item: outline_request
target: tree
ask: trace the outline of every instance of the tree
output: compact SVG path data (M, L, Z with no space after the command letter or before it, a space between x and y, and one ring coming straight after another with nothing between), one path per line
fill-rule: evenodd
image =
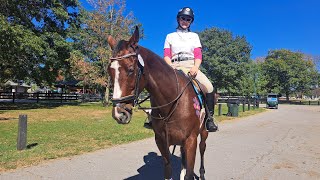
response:
M87 11L82 8L81 11L81 28L76 27L72 38L74 42L74 50L70 59L72 71L73 76L78 80L81 80L84 85L88 86L92 86L105 88L105 99L108 100L109 94L109 80L108 74L106 71L111 55L111 51L107 42L108 35L111 35L118 40L122 39L126 39L130 36L134 26L137 25L141 26L134 17L132 11L125 15L125 0L89 0L88 2L94 7L94 11Z
M75 9L77 8L78 4L77 0L66 0L44 1L33 0L25 1L21 1L1 0L0 15L0 60L1 64L0 69L0 83L9 79L16 80L20 79L34 81L38 83L44 82L50 84L54 82L59 71L68 69L68 64L65 60L69 57L70 49L70 45L67 41L69 26L74 22L78 14Z
M241 90L242 95L249 97L253 95L256 96L261 95L266 93L265 88L264 88L266 83L265 79L262 73L261 74L261 69L260 62L258 61L249 60L251 61L247 64L245 64L246 73L241 77L241 85L239 90Z
M198 33L202 43L203 55L203 61L202 65L204 73L210 78L214 85L216 89L224 90L228 92L228 94L237 94L237 95L245 93L248 94L242 89L245 83L242 81L246 80L245 76L248 76L247 71L250 67L250 57L251 47L244 37L236 36L234 37L231 32L215 28L207 29L203 31Z
M320 71L320 56L307 56L306 55L307 59L312 59L313 63L315 64L316 68L318 71L319 73Z
M267 82L266 88L269 92L282 93L286 95L287 100L289 100L289 94L300 92L305 93L311 90L316 84L317 71L316 71L314 63L311 59L304 59L304 55L299 52L294 52L284 49L279 50L275 50L269 51L268 55L262 65L262 70Z

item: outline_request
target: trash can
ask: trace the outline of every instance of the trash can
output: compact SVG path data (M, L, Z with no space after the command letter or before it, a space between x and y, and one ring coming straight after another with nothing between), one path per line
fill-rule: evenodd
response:
M239 107L239 103L237 102L230 102L227 104L228 108L228 115L234 117L238 117Z

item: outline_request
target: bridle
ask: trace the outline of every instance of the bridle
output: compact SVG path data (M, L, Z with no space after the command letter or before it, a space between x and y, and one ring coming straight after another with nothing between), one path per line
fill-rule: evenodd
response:
M130 95L118 98L112 98L113 105L116 106L120 103L128 102L129 101L133 101L133 106L136 106L137 103L138 105L139 89L138 85L139 87L140 78L143 72L143 64L142 66L138 60L138 74L136 77L135 82L135 86L134 93ZM111 56L110 61L121 61L126 59L132 56L134 56L137 61L139 57L140 56L138 52L138 47L136 48L131 47L134 49L136 49L136 52L127 54L119 57L112 57Z
M140 104L147 100L150 96L147 97L143 100L139 102L139 83L144 69L144 65L142 65L139 59L140 58L141 58L140 54L137 52L138 48L137 46L136 51L136 52L117 57L111 57L110 60L113 61L120 61L125 60L131 56L135 56L135 60L138 61L138 75L136 76L134 93L130 95L114 99L111 100L114 106L120 106L120 103L129 102L129 101L133 101L133 106L134 108L137 104L139 106L138 109L140 109L144 111L148 114L145 110L150 109L159 109L171 105L169 104L174 104L173 109L172 107L170 111L166 117L156 117L152 116L152 118L156 119L160 119L166 121L168 120L173 113L177 107L177 103L180 98L188 86L191 82L191 80L189 80L186 84L181 90L180 92L179 87L179 83L177 79L177 77L176 70L174 70L177 82L177 93L178 93L177 97L173 100L163 105L158 106L154 107L141 107ZM134 49L136 48L131 47ZM142 58L141 61L143 61Z

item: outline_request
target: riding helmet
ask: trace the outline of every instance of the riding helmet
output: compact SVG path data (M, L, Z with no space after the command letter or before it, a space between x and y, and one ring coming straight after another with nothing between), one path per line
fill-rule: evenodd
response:
M185 7L181 9L180 9L177 15L177 19L178 18L181 16L188 16L192 18L192 23L194 19L194 14L193 10L189 7Z

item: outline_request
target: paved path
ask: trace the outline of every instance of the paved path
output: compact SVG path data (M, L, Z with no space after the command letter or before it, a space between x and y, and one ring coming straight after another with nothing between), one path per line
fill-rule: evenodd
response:
M288 179L292 180L311 179L320 179L320 106L300 106L280 105L278 110L272 110L253 116L232 121L221 123L219 132L211 133L207 141L206 162L206 178L210 180L213 179L241 179L245 180L252 179L277 179L281 180ZM162 179L163 168L161 158L153 139L153 138L136 142L69 158L54 160L37 166L20 169L10 172L0 174L0 180L36 179L73 180L73 179L82 180L92 179L97 180L118 180L122 179L135 180L152 180ZM179 154L176 152L172 159L174 171L174 179L179 179L179 169L180 165ZM199 163L199 157L197 154L197 162L195 171L198 175Z

